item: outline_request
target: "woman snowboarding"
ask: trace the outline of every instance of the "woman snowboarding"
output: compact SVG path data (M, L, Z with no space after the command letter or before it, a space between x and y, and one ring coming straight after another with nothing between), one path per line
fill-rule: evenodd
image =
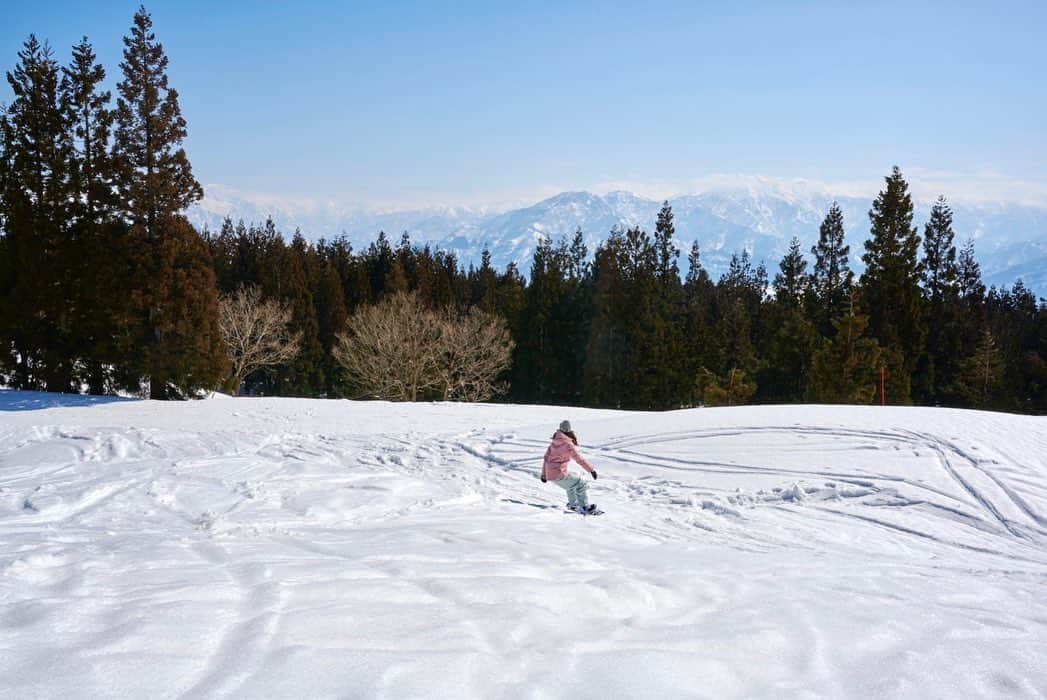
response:
M589 504L587 500L587 486L581 477L568 473L568 462L575 461L591 474L594 480L597 479L597 472L582 456L576 448L577 439L571 428L569 421L564 420L552 437L552 441L545 452L541 477L541 482L551 481L567 491L569 509L582 514L595 514L599 512L594 504Z

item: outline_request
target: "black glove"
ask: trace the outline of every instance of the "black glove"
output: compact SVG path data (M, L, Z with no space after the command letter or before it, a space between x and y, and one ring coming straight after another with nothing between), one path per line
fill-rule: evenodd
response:
M595 480L599 477L597 477L597 472L594 470L592 470L591 473L593 479Z
M541 475L540 479L542 483L546 483L547 481L547 479L545 475Z

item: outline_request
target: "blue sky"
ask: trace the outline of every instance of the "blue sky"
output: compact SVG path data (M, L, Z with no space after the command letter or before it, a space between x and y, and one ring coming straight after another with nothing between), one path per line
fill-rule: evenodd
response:
M896 163L917 177L942 178L968 186L1047 187L1047 3L715 2L651 3L323 2L206 2L183 0L146 4L170 59L169 73L191 131L186 145L198 179L251 191L333 197L355 202L437 201L474 203L572 189L609 189L618 185L668 193L684 191L693 181L718 172L808 178L828 182L877 181ZM138 2L5 2L0 69L11 70L21 43L31 31L49 40L63 63L80 35L88 35L115 83L122 44ZM11 98L4 83L0 102Z

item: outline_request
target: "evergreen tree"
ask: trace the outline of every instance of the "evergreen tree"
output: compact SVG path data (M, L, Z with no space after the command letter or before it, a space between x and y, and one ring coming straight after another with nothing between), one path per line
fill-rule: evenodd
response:
M203 190L193 175L187 155L180 145L187 135L187 124L181 114L177 91L168 86L167 69L168 59L152 31L152 19L143 6L134 16L130 36L125 36L122 68L123 78L117 85L118 95L115 118L113 155L116 187L124 216L151 241L163 237L167 220L203 197Z
M166 282L180 271L166 268L176 260L190 269L211 268L207 247L189 239L197 235L180 214L185 208L202 197L202 189L193 176L186 153L180 146L187 133L175 90L169 88L166 71L168 59L152 31L152 20L144 8L138 9L129 36L125 37L113 136L113 170L120 212L131 226L130 240L135 261L137 327L129 358L140 358L140 372L149 378L150 398L167 398L185 395L184 386L199 386L197 378L224 373L225 354L220 335L207 333L191 340L186 334L167 332L182 327L189 317L197 318L204 327L217 326L218 311L216 289L205 289L207 278L194 275L192 289L182 289ZM194 363L223 358L216 367L194 367ZM187 372L193 368L190 376L173 376L170 371ZM201 350L200 341L213 342L215 346ZM166 295L185 293L178 301ZM184 258L199 254L199 261Z
M624 317L628 303L628 291L626 287L624 243L625 233L619 226L611 230L609 237L596 249L593 266L593 282L592 323L586 351L584 394L585 401L588 405L612 407L621 407L624 392L627 337L625 330Z
M395 254L384 231L380 231L376 240L371 243L364 256L367 268L371 292L369 303L379 300L386 292L386 284L390 279L390 274L395 258Z
M956 292L958 307L958 326L953 356L961 358L957 376L953 376L952 381L942 391L943 400L951 405L971 406L974 395L969 389L963 375L967 372L966 368L987 328L985 310L986 288L981 278L980 267L974 255L974 240L967 240L959 254Z
M467 290L464 286L460 289L458 264L456 255L438 249L432 256L431 262L428 266L429 276L428 288L430 304L435 308L443 308L460 305L467 296Z
M620 319L625 342L622 363L622 381L618 389L618 404L624 407L648 409L665 408L672 405L674 397L675 368L668 355L667 340L670 336L668 327L670 310L666 307L664 289L669 280L659 277L659 252L655 243L642 228L635 227L626 231L621 250L621 266L625 297Z
M301 334L300 351L292 363L281 368L275 379L274 393L298 396L314 396L323 391L326 384L324 373L324 349L320 336L320 324L315 293L319 272L317 263L308 244L300 232L296 231L289 246L284 249L283 275L281 300L290 305L292 312L291 331Z
M927 295L932 302L941 303L957 287L959 271L952 227L952 212L944 197L939 197L932 208L929 220L925 226L923 246L925 251L922 266L922 277Z
M568 316L572 310L567 308L567 268L566 243L555 249L550 239L544 238L539 241L532 258L530 281L525 294L525 310L517 331L520 344L515 348L513 386L515 397L528 401L570 402L575 387L569 386L573 352L564 335Z
M505 272L498 276L495 297L495 313L506 319L507 323L515 341L515 346L518 347L521 341L527 300L527 282L519 272L515 263L511 262L507 266ZM509 371L510 377L517 376L514 358L514 364ZM515 386L509 389L515 394Z
M699 242L693 241L688 257L689 266L684 285L685 312L684 329L686 344L685 352L687 360L685 367L686 376L692 378L690 395L686 398L691 406L702 400L702 384L694 379L705 375L709 367L715 366L718 348L713 339L714 320L716 299L716 288L708 273L701 264Z
M657 216L654 240L656 259L656 272L661 284L679 283L680 278L678 264L679 251L676 246L674 240L675 230L673 213L668 201L665 201Z
M204 234L209 250L219 292L224 295L234 294L238 288L248 286L257 285L258 279L249 281L238 272L238 236L231 218L227 216L223 221L218 234L212 234L208 231Z
M569 247L565 239L558 250L566 276L558 321L558 329L566 359L565 375L566 399L572 406L581 403L584 389L586 354L592 319L592 267L588 260L588 249L584 242L584 235L580 228L575 231Z
M849 268L849 246L844 244L843 214L838 204L834 201L820 227L818 243L812 247L811 252L814 257L814 267L810 281L811 293L811 315L818 330L824 337L831 337L834 331L833 321L846 311L853 275Z
M974 239L969 239L964 245L960 252L957 273L957 292L965 307L965 315L973 310L976 304L979 308L984 298L986 289L981 277L980 266L974 257Z
M733 370L741 369L751 377L759 367L759 358L752 342L751 316L741 298L735 298L727 307L719 325L719 331L722 341L722 359L723 375L726 376Z
M799 240L794 236L791 241L789 251L780 263L780 269L774 278L775 299L780 305L786 308L799 308L805 297L808 278L806 274L807 263L800 250Z
M264 226L237 227L237 268L241 279L245 282L261 285L266 296L284 299L289 293L289 272L287 268L288 253L286 244L271 217L267 217Z
M406 269L399 255L393 258L382 284L383 296L393 296L405 293L410 289Z
M0 195L8 273L4 297L0 302L0 345L11 350L10 380L15 387L68 391L73 389L75 357L71 341L73 322L69 309L75 281L70 269L72 262L68 247L72 200L70 180L73 149L70 113L61 98L60 71L49 47L31 35L18 53L19 63L6 76L14 98L0 124L3 147L3 189Z
M344 292L337 271L331 262L322 262L316 255L319 271L319 277L315 282L314 296L316 304L317 326L317 335L322 353L321 372L324 378L324 384L321 388L324 394L328 396L338 395L338 377L340 370L331 352L337 341L337 335L344 331L349 316L344 303Z
M984 328L975 350L966 360L957 381L958 390L969 405L976 408L991 408L998 405L1000 400L999 396L1004 380L1004 362L995 338L988 328Z
M756 391L757 387L755 382L751 381L744 370L732 367L722 379L704 368L699 374L696 384L698 394L701 398L702 403L707 406L723 406L744 405Z
M1043 398L1035 391L1042 385L1036 369L1042 360L1043 349L1037 345L1037 315L1038 309L1035 297L1019 278L1010 290L1004 288L998 291L991 289L986 300L987 324L1002 362L1003 375L997 397L992 406L1006 410L1029 411Z
M926 347L918 372L918 397L929 404L945 399L946 387L952 384L963 356L959 355L960 307L958 288L959 271L952 227L952 213L943 196L939 198L932 209L924 231L922 272L925 300L924 324L927 329Z
M685 326L685 302L678 264L679 250L675 241L675 228L672 210L666 200L658 214L654 239L655 257L655 271L658 287L658 296L654 301L652 328L651 361L655 368L653 405L660 407L678 407L689 401L689 377L687 357L687 345L683 334Z
M1047 299L1041 298L1030 340L1033 348L1028 354L1026 367L1029 384L1028 390L1030 398L1029 404L1025 409L1040 415L1047 413Z
M488 313L495 313L496 301L498 286L498 276L491 263L491 253L486 247L482 250L480 267L474 273L470 275L471 287L470 303Z
M899 358L901 372L895 378L895 389L890 395L892 402L911 403L909 388L912 375L922 352L925 335L921 310L921 292L919 284L921 268L918 258L920 238L912 225L913 206L907 183L896 165L869 213L872 237L865 242L866 253L862 257L867 267L860 280L863 297L863 307L869 315L869 331L889 356Z
M79 379L87 383L90 393L101 394L118 389L115 369L121 360L117 352L118 320L127 314L126 305L129 294L123 272L128 267L127 250L121 245L126 234L125 226L114 215L116 202L113 193L112 163L109 155L110 133L113 117L109 104L112 94L101 87L106 75L104 68L98 63L91 45L85 37L73 49L71 64L63 69L62 97L71 119L74 141L71 174L72 236L68 248L72 262L70 273L76 284L70 299L70 309L73 319L73 342L84 375Z
M751 317L756 316L767 292L767 273L762 262L758 267L753 268L749 252L744 250L739 254L733 254L728 269L721 277L717 285L718 291L724 298L731 300L740 299Z
M754 270L748 251L744 250L739 254L732 255L728 270L721 277L716 287L716 304L718 312L715 322L715 336L719 341L717 360L714 371L725 378L731 369L743 369L752 377L762 364L757 350L761 345L754 335L762 324L762 305L767 291L767 273L762 263Z
M692 289L696 289L703 286L708 286L712 285L711 279L708 273L702 265L700 254L700 247L697 241L693 241L688 256L688 270L685 280L685 286Z
M64 68L63 97L74 126L75 148L72 171L74 196L73 205L79 210L74 213L75 218L98 224L108 221L115 206L111 160L109 155L110 133L114 116L110 107L111 91L101 89L107 73L98 62L92 46L85 36L73 49L71 65Z
M569 261L567 271L568 275L571 279L580 280L588 279L591 275L591 264L588 260L588 248L585 243L584 234L579 226L574 233L568 253L568 259Z
M876 340L866 335L867 317L856 312L852 298L845 312L834 321L835 333L833 337L822 341L822 347L812 356L810 376L806 389L807 400L828 403L872 403L879 393L878 380L880 367L883 366L882 352Z
M798 239L793 237L789 251L780 263L780 268L774 279L775 298L767 304L765 364L757 376L760 400L764 402L798 402L803 400L811 356L817 343L817 332L805 312L804 303L807 293L806 263L801 252Z
M156 343L150 357L151 396L155 398L180 399L196 397L219 386L228 371L229 357L219 328L217 287L205 242L183 216L172 216L165 221L163 237L155 242L153 249L159 258L154 268L156 275L150 282L148 293L164 300L165 309L152 318L151 329ZM158 397L155 389L156 377L163 377L163 390ZM125 347L125 353L132 354L135 348Z

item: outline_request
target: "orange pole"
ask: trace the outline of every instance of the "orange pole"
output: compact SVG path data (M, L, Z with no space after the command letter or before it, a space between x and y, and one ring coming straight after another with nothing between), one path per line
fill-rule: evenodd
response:
M882 366L881 369L881 406L885 406L885 367Z

